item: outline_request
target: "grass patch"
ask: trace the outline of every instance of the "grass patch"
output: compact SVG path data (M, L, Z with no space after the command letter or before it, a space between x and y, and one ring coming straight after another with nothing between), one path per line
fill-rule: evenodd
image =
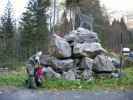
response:
M129 67L129 68L124 69L124 71L126 74L126 76L122 78L118 79L114 78L108 78L96 79L92 81L75 81L59 80L49 80L45 81L43 85L40 89L57 90L91 90L89 91L94 90L126 90L133 89L133 67ZM27 77L26 78L26 73L23 71L19 72L11 72L10 74L0 75L0 86L10 86L21 87L25 87L24 84L25 81Z
M0 86L11 86L20 87L24 86L25 81L26 77L26 73L22 71L20 72L16 72L12 71L14 72L5 73L1 74L0 77Z

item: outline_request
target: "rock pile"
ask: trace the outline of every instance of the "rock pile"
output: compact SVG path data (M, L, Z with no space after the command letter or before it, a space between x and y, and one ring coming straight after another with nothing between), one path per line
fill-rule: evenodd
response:
M40 60L41 64L48 67L44 67L44 69L48 75L56 78L62 78L68 80L79 80L77 79L89 80L93 79L93 73L96 72L112 72L114 69L115 68L111 61L110 61L106 55L107 51L101 46L97 33L90 31L87 29L81 27L71 32L63 37L56 34L54 34L50 44L49 51L49 55L43 55Z

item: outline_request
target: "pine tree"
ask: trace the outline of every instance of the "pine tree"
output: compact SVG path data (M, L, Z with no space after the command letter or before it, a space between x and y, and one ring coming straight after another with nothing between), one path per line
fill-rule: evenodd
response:
M14 61L13 60L15 61L15 44L14 46L15 40L14 38L15 34L15 20L13 14L13 10L12 5L10 1L11 0L8 0L7 4L5 8L4 13L1 17L0 20L1 20L0 35L0 60L1 66L12 67L12 64L10 64Z
M67 18L67 15L65 11L64 12L61 19L62 22L60 26L60 31L64 33L65 35L65 33L69 33L72 29L71 30L71 25Z
M124 47L128 47L129 39L128 29L125 22L124 18L121 18L120 24L121 28L121 32L122 36L123 44Z
M97 29L99 32L99 26L100 26L104 23L104 19L106 18L104 18L102 9L100 5L100 1L98 0L66 0L66 7L72 7L73 10L73 8L78 6L80 8L81 14L84 14L90 16L88 15L92 15L94 19L94 28L97 32Z
M48 41L48 30L46 20L46 10L49 5L49 0L30 0L28 5L27 10L24 14L23 12L23 17L21 23L20 21L21 28L20 26L21 34L21 45L22 47L25 51L26 55L29 56L36 52L36 51L41 50L45 50L47 49Z
M112 49L117 52L120 52L121 48L121 43L122 41L123 47L128 47L129 40L129 36L127 27L125 22L123 18L122 17L120 21L115 20L113 21L111 26L110 27L110 31L108 35L108 38L107 39L109 48Z
M8 0L8 2L5 8L5 10L4 14L1 18L1 25L2 23L1 30L1 35L3 39L3 43L4 45L3 50L4 48L7 54L7 51L10 55L11 54L14 48L13 43L14 45L14 41L15 29L15 21L13 17L13 12L12 14L13 11L11 2Z

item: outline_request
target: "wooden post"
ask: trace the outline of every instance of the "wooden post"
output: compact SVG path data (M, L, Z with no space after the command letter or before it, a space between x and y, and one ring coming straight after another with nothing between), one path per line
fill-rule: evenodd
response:
M123 40L122 31L121 33L121 39L120 52L120 74L122 72L122 68L123 58L123 51L122 53L123 45Z

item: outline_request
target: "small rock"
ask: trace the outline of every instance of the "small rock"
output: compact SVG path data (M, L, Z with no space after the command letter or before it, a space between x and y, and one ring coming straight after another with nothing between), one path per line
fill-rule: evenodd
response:
M68 72L64 72L63 74L63 78L66 80L75 80L75 75L74 71L70 70Z

